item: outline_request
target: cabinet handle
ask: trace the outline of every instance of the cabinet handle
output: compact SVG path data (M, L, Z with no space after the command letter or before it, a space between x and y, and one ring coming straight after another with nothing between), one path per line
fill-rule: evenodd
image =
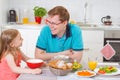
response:
M84 48L85 51L91 50L88 48Z
M108 40L105 42L110 43L108 42L116 43L120 43L120 41L118 40Z

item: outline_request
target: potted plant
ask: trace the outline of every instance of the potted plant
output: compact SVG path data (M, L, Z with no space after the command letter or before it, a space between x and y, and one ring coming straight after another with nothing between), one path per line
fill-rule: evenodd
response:
M39 24L41 23L41 21L42 17L46 15L47 14L47 10L45 8L37 6L35 6L33 10L34 10L35 21Z

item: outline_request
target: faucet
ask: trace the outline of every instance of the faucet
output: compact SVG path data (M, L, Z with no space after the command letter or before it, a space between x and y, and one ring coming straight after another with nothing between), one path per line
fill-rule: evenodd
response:
M87 10L88 3L86 2L84 6L84 24L88 23L87 22L86 20Z

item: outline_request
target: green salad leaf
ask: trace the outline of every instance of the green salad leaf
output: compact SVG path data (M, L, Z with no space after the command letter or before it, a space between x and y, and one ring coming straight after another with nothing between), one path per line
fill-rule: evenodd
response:
M105 67L100 67L99 70L102 70L106 72L104 73L110 73L117 72L117 68L113 66L103 66Z

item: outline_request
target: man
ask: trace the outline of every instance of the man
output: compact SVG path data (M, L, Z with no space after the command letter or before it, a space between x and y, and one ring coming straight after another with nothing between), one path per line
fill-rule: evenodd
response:
M46 19L46 23L47 25L42 29L37 41L36 45L35 54L35 58L39 58L45 60L49 60L55 56L58 55L62 55L60 54L64 55L69 56L69 57L78 61L80 61L82 57L83 43L82 39L82 35L80 27L74 24L70 24L69 21L70 16L68 10L61 6L57 6L55 7L48 12L48 18Z

